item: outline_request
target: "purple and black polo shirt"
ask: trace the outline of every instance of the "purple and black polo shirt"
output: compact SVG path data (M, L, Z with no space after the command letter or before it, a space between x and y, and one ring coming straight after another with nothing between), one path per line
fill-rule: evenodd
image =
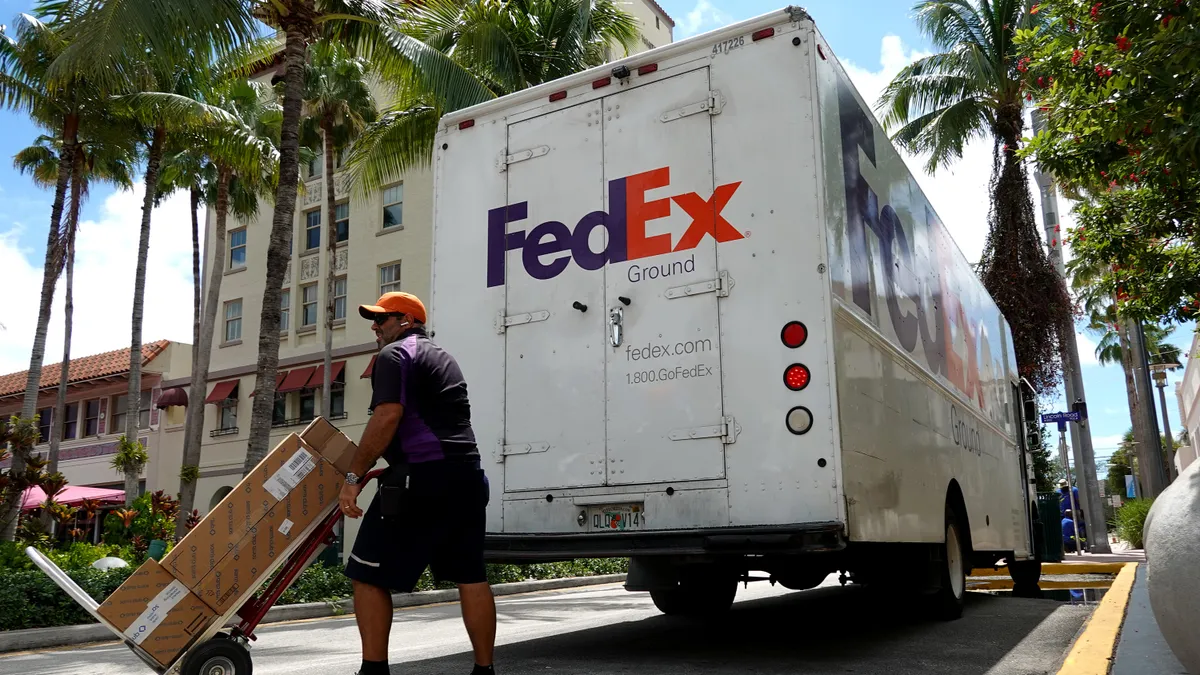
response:
M390 466L401 463L422 464L441 460L478 466L479 454L470 421L470 409L465 379L455 359L443 349L431 341L424 328L412 328L378 353L371 377L373 392L370 408L372 412L379 404L400 403L405 409L395 434L384 455Z

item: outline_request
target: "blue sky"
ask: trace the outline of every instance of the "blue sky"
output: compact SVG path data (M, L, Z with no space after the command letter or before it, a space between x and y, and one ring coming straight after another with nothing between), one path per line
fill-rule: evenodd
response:
M132 266L142 193L140 184L133 192L115 193L112 188L97 186L84 206L77 279L75 355L91 354L128 345L128 322L133 275ZM0 110L0 192L6 206L0 213L0 267L16 288L28 289L23 298L0 307L0 373L26 368L36 310L36 298L52 194L38 188L12 168L11 157L41 132L25 118ZM804 4L865 97L877 92L901 66L931 49L927 40L915 30L906 0L810 0ZM144 340L167 338L190 342L190 250L187 208L182 198L169 199L154 215ZM985 232L987 178L990 167L990 146L970 148L959 165L934 178L919 173L917 178L971 262L977 260ZM1085 338L1081 342L1081 354L1098 459L1103 460L1129 425L1122 372L1118 366L1099 367ZM758 0L658 0L675 22L675 40L778 9L787 3ZM12 26L13 18L33 5L26 0L0 0L0 21ZM51 329L46 362L58 361L62 348L61 329ZM1193 325L1179 327L1170 340L1186 350L1190 347ZM1173 387L1180 374L1169 376L1168 400L1173 430L1179 430ZM61 304L56 302L55 315L61 318Z

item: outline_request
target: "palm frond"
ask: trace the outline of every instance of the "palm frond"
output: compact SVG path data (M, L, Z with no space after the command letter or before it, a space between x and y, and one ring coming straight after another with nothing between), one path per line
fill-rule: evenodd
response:
M367 127L354 143L344 165L344 169L356 195L361 198L378 189L412 169L427 167L431 164L434 138L440 116L436 108L426 104L415 104L405 108L388 110L373 124Z

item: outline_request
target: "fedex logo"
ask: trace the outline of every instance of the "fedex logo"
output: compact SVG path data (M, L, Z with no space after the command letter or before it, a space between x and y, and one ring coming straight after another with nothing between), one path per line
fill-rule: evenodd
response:
M647 201L645 192L670 185L669 166L612 180L608 182L609 196L608 211L594 211L583 216L572 230L560 221L545 221L529 231L505 232L509 223L518 222L528 217L528 201L488 210L487 287L493 287L505 284L505 258L508 251L520 250L524 268L531 277L541 280L551 279L562 273L572 260L584 270L596 270L607 264L633 260L693 249L709 234L718 242L734 241L745 237L720 214L739 186L741 181L719 186L707 200L694 192ZM649 221L670 216L672 201L692 218L690 225L673 246L670 232L647 236L646 227ZM598 226L607 230L607 241L603 250L593 251L589 245L589 236Z

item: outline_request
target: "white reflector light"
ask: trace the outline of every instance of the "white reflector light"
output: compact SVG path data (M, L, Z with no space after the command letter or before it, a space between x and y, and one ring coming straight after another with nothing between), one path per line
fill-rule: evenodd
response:
M788 413L786 419L786 424L789 430L794 434L801 435L810 430L813 422L813 418L811 412L806 408L802 406L798 406L791 409Z

